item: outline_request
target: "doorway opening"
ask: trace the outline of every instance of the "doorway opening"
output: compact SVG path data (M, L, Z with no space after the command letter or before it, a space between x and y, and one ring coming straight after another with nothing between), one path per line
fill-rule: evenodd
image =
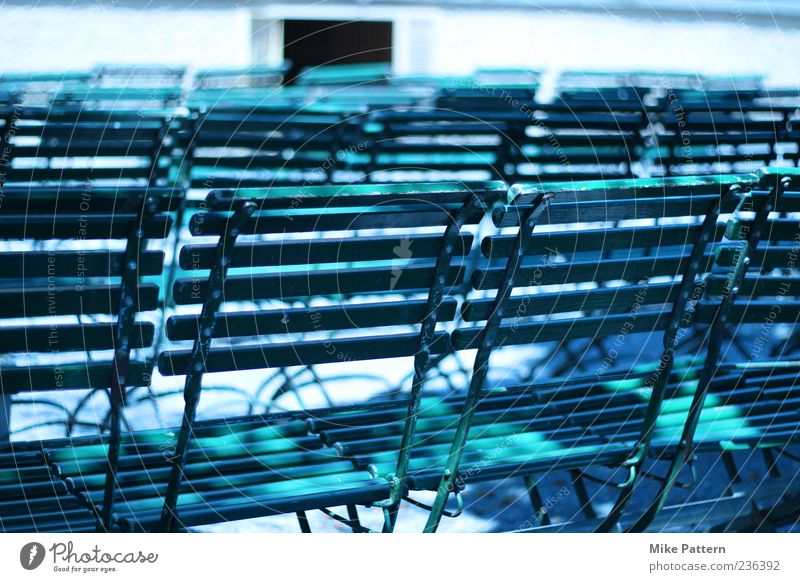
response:
M297 76L305 67L333 64L392 63L392 21L378 21L285 20L283 33L284 49L284 58L292 60L292 66L286 78L286 83L291 83Z

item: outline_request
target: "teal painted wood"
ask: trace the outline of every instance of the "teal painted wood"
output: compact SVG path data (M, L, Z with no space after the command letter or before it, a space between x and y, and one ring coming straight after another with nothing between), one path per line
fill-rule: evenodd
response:
M118 192L108 188L33 188L27 190L8 187L4 191L2 220L6 225L7 240L15 242L0 254L0 263L3 267L0 318L30 318L25 323L7 325L2 334L2 349L14 355L17 366L4 366L0 373L3 394L53 389L108 388L110 364L104 357L85 362L74 359L68 363L62 359L70 355L81 356L88 351L123 349L138 349L152 346L155 330L153 323L128 321L124 343L115 334L114 323L52 323L51 316L81 315L90 316L120 316L120 301L129 314L158 308L158 287L152 283L142 283L140 277L161 275L165 255L159 250L145 250L144 241L162 241L168 234L172 224L168 213L174 203L173 190L154 188L151 193L143 189L124 188ZM46 251L37 249L38 241L81 241L94 240L99 250L71 250L68 244ZM146 361L132 362L131 381L138 385L149 384L149 374L152 364ZM128 238L133 231L143 241L126 251L110 250L117 240ZM135 285L118 282L135 258L137 264ZM61 367L38 362L37 353L60 357ZM142 220L141 215L146 205L153 221ZM26 337L25 347L18 346L20 337ZM122 293L123 285L128 285L127 293Z

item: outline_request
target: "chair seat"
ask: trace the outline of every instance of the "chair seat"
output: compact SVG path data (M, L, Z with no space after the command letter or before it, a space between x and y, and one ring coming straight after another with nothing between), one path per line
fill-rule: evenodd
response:
M38 451L15 451L6 449L0 453L0 531L8 533L19 532L88 532L95 531L95 517L91 510L69 491L66 483L57 477L48 465L43 454Z
M187 457L177 508L182 527L352 504L367 505L389 497L390 478L396 466L407 405L403 400L346 409L330 409L238 419L230 423L209 421L197 424ZM630 370L609 370L606 382L593 377L560 379L536 386L517 386L487 392L477 407L461 464L459 484L500 479L546 471L617 465L625 460L636 443L649 397L646 381L655 364ZM37 527L80 530L94 528L93 513L85 507L102 508L107 446L101 437L45 441L43 451L21 450L0 455L0 507L17 507L14 513L3 513L3 525L8 529ZM782 446L799 441L794 427L800 422L800 391L796 368L753 367L743 371L722 368L711 385L695 439L699 452ZM123 436L114 517L124 531L151 531L157 528L173 460L174 433L151 429ZM463 404L463 397L451 394L423 398L407 484L411 490L431 490L437 488ZM676 449L697 382L695 369L684 360L673 371L652 443L653 454L667 457ZM27 495L28 510L20 512L19 503Z

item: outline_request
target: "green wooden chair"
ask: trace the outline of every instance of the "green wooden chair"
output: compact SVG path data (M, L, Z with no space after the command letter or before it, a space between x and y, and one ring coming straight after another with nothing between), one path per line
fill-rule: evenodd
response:
M794 441L795 409L781 413L785 402L795 399L794 381L784 376L770 393L762 394L758 369L749 375L717 376L721 333L736 293L728 282L742 277L742 258L731 264L725 257L743 257L750 242L724 236L716 217L734 211L734 223L754 198L746 192L760 183L754 176L553 185L512 189L513 204L494 214L497 226L521 226L517 235L496 235L483 240L481 247L488 258L501 259L477 270L471 277L476 291L497 289L495 298L468 300L463 307L464 320L484 323L452 332L454 350L477 348L472 378L461 414L448 425L450 436L443 445L401 448L412 460L437 475L436 498L425 531L436 531L448 498L467 482L504 475L489 468L505 464L506 476L563 468L585 471L588 466L621 464L627 474L614 510L596 526L602 530L614 528L640 480L647 452L669 452L673 460L661 494L648 512L630 527L643 530L657 513L690 451L723 449L729 445L779 447ZM593 375L567 374L562 381L527 387L544 403L567 406L531 412L524 420L502 426L503 414L482 415L476 412L485 390L491 352L496 348L546 341L564 342L575 337L606 338L622 344L655 334L663 341L662 357L651 363L634 360L627 368L613 366L624 346L613 344L607 348L603 364ZM679 366L675 364L675 346L688 326L707 325L707 350ZM686 220L621 229L616 221L682 217ZM402 443L426 442L430 435L414 435L414 420L407 420ZM569 396L582 401L600 396L597 406L581 413ZM613 222L613 229L580 227L580 223ZM634 252L651 247L657 239L659 246L654 254ZM408 475L401 469L395 477L400 488ZM764 221L769 207L757 211L756 221ZM710 277L714 285L704 294L704 281ZM705 300L697 311L691 307L699 297ZM737 390L741 382L749 381L751 388ZM419 487L424 483L415 476L410 485ZM722 257L716 266L712 249ZM531 288L513 295L513 288ZM591 510L590 499L581 502Z
M281 186L299 184L323 184L334 180L334 171L343 165L342 158L348 152L346 135L350 125L342 113L314 108L307 109L265 107L259 108L218 106L196 114L191 132L186 135L185 154L182 171L193 188Z
M90 111L79 108L24 107L11 109L6 114L7 131L5 138L9 150L4 174L0 184L27 186L76 186L90 183L98 186L164 186L170 183L173 161L170 133L180 125L178 121L160 114L143 115L133 111Z
M63 188L18 190L6 187L0 221L3 225L4 248L0 255L4 267L2 281L2 340L3 363L0 372L0 386L5 404L2 416L6 422L14 395L30 395L19 404L47 406L64 412L67 418L44 423L65 425L68 434L82 422L52 393L80 390L108 392L110 400L110 414L92 429L110 430L103 463L107 486L105 495L112 495L124 406L129 388L149 386L153 365L152 349L157 330L152 322L136 316L159 309L159 287L154 281L163 273L164 252L147 246L164 239L172 228L169 213L180 200L170 189L115 188ZM42 456L41 444L35 441L20 448L40 451L30 458L36 478L31 484L41 483L41 513L57 512L60 493L49 502L45 498L56 473L38 476L50 460ZM12 495L16 491L10 471L4 471ZM19 446L16 442L3 454L7 461ZM52 516L43 515L43 524L60 522ZM21 432L42 426L42 422L20 428ZM26 521L36 523L36 513L32 509ZM110 515L104 515L103 524L110 524ZM21 480L23 498L28 487ZM26 513L21 506L13 515Z
M789 116L796 109L791 105L759 104L748 102L746 95L734 101L708 101L714 97L704 94L698 101L687 101L670 97L664 107L665 111L655 114L656 127L653 133L656 149L646 154L651 157L658 171L666 175L704 174L718 172L751 172L765 165L775 165L779 160L795 165L799 155L793 148L795 140L789 131Z
M203 306L200 314L171 316L166 328L171 342L194 342L191 349L172 347L159 356L160 374L186 376L184 422L176 440L163 433L135 433L123 441L119 465L117 503L97 508L99 513L116 515L115 522L124 529L168 531L206 523L341 505L370 504L389 497L389 481L339 456L301 421L314 412L230 421L194 425L204 375L224 371L263 369L376 359L415 357L413 385L421 385L433 356L449 349L446 331L435 327L454 318L457 303L450 295L465 277L464 256L472 247L473 235L459 232L462 225L476 223L485 213L485 206L506 195L504 184L456 185L408 185L213 191L207 201L208 211L192 217L192 234L219 237L217 245L191 243L183 248L180 260L199 274L177 279L174 294L177 304ZM61 470L93 505L102 501L104 445L94 444L63 451L60 455L75 455L75 463L65 466L59 456ZM348 232L391 227L386 235L355 237ZM285 240L260 240L260 234L306 235ZM221 310L226 305L253 304L255 309ZM306 236L344 230L345 234L331 238ZM397 257L397 249L411 248L411 256ZM315 302L298 307L296 301L313 298ZM215 480L207 471L222 471Z
M386 84L391 76L391 63L369 63L367 64L348 64L307 67L301 71L296 81L300 85L310 86L321 85L334 85L345 86L375 84Z

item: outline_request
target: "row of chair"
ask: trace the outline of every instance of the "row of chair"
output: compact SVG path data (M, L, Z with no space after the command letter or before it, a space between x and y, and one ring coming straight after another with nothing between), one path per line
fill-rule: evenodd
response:
M470 76L392 75L390 64L330 65L305 68L296 80L296 87L281 87L292 64L286 61L279 65L201 70L189 74L186 67L105 65L86 71L59 73L7 73L0 75L0 94L9 99L34 100L59 105L76 103L91 107L104 103L145 105L149 107L185 105L201 107L224 104L228 106L253 106L269 101L300 107L320 102L351 106L358 105L430 106L438 98L447 98L450 92L468 87L492 88L511 87L523 89L533 94L539 90L543 73L537 70L508 68L478 69ZM665 92L679 94L682 101L696 100L730 102L753 101L766 98L796 96L796 90L766 89L762 77L715 77L673 73L562 71L556 84L558 97L568 101L600 98L605 102L665 103Z
M761 165L796 166L799 155L795 105L750 106L744 110L723 106L676 104L672 111L651 115L625 109L609 110L601 103L541 105L522 97L509 103L495 95L476 104L471 97L454 95L438 109L390 109L356 113L318 109L221 107L183 115L111 110L55 109L14 106L0 110L2 156L0 187L73 186L91 182L100 186L168 186L206 190L213 188L366 182L500 179L507 182L636 177L751 171Z
M3 253L8 279L3 343L10 358L0 372L3 394L95 388L109 393L108 435L9 443L0 450L0 523L6 531L120 530L173 531L211 523L293 512L307 530L306 510L317 509L357 531L365 531L355 506L381 508L384 532L394 530L401 505L422 505L415 492L434 491L425 531L436 531L453 495L460 506L466 484L524 478L536 511L541 507L540 480L555 471L569 471L585 518L598 515L585 483L598 481L619 492L609 513L587 522L599 530L651 528L684 472L702 455L722 456L731 481L717 500L734 500L738 470L732 453L763 450L770 472L768 502L781 510L758 519L776 527L796 517L796 491L779 470L796 445L798 365L795 339L771 336L783 324L796 324L798 312L797 252L800 175L795 169L766 169L755 175L596 181L506 186L502 183L371 185L212 190L188 223L194 240L181 245L178 260L183 271L170 293L179 307L164 324L168 345L156 346L160 323L147 318L158 297L158 277L164 268L163 240L175 208L171 190L32 190L28 196L3 200L4 223L14 243ZM412 369L403 397L366 401L355 387L347 405L234 418L196 420L207 375L377 361L389 368L405 361ZM133 389L150 386L155 377L183 377L185 406L180 429L125 432L125 402ZM430 370L439 360L469 355L472 361L465 384L448 393L430 390ZM749 527L744 515L720 513L701 520L715 526ZM541 360L520 362L518 350L541 346ZM505 354L518 362L510 370L496 363ZM772 351L764 352L761 331L767 329ZM659 486L650 499L646 484L655 479ZM88 251L87 240L108 241ZM347 518L329 509L347 506ZM496 231L481 236L488 220Z

